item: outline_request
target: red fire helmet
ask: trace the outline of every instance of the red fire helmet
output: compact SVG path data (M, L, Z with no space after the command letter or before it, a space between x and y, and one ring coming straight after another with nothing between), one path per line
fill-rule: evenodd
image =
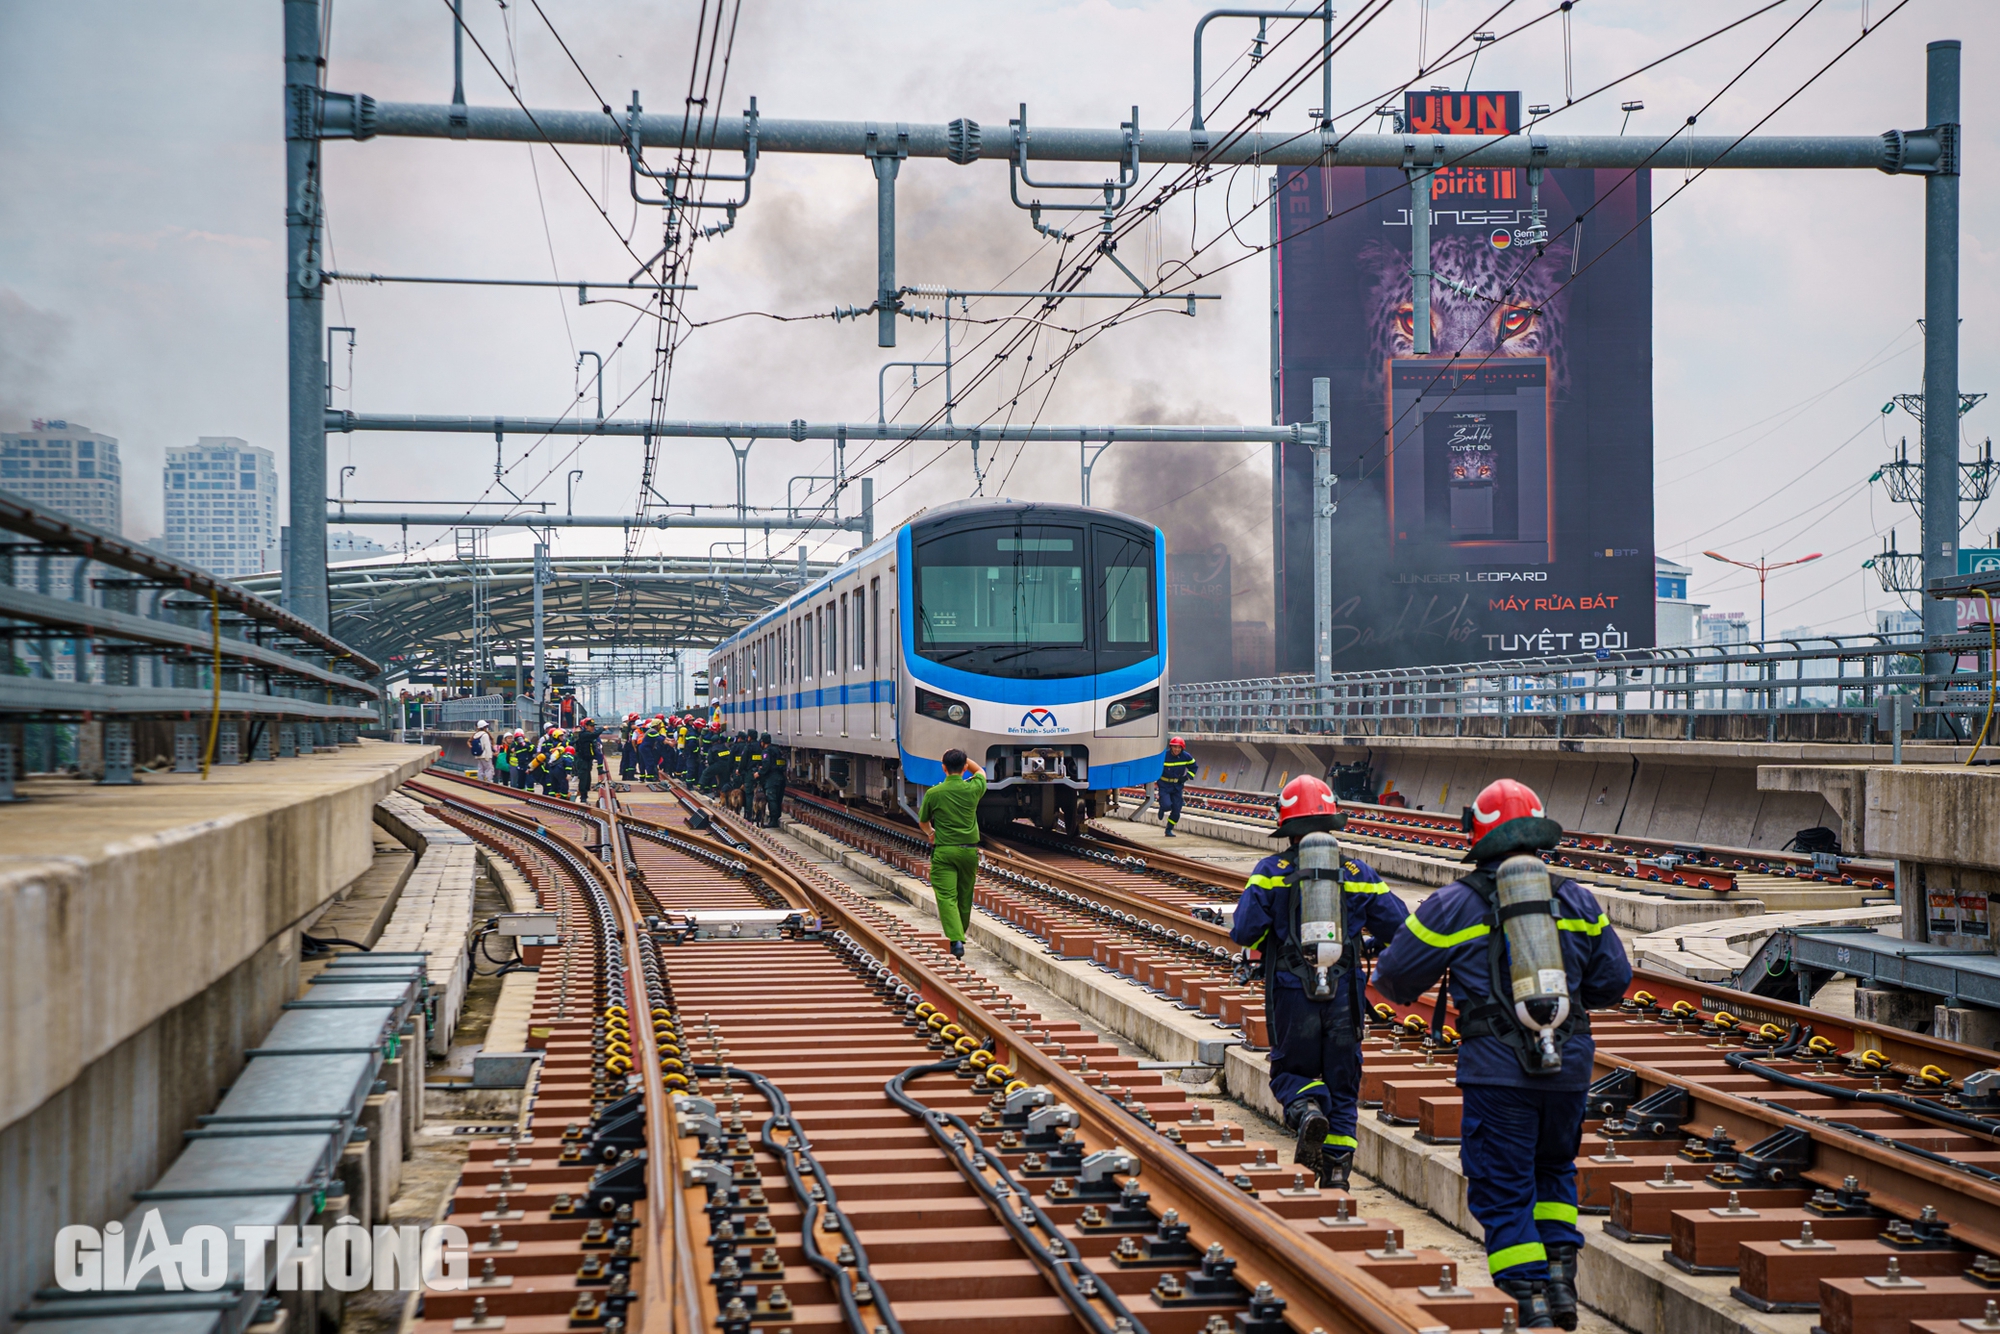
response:
M1465 860L1480 863L1517 852L1552 848L1559 843L1562 831L1558 823L1547 818L1542 801L1532 789L1514 779L1499 779L1485 787L1464 814L1464 825L1474 840Z
M1300 837L1313 832L1329 832L1343 827L1346 816L1339 811L1332 789L1321 779L1307 773L1290 780L1281 791L1278 802L1278 822L1273 832L1274 836L1287 838Z
M1169 742L1170 747L1180 747L1185 748L1185 742L1183 738L1179 736L1171 736Z

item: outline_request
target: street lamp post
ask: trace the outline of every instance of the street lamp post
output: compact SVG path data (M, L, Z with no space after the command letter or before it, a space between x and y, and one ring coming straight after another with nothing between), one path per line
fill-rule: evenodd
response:
M1765 608L1767 575L1772 571L1821 559L1823 553L1814 553L1788 561L1772 562L1762 558L1753 563L1730 558L1713 551L1704 551L1704 555L1712 559L1757 572L1759 580L1759 641L1760 647L1766 640Z

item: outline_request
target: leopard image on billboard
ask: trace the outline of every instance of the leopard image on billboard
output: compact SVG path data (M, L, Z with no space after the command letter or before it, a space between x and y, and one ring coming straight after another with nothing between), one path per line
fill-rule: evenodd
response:
M1546 168L1533 184L1526 169L1466 165L1430 172L1430 354L1416 354L1410 182L1402 169L1335 166L1287 169L1276 176L1279 421L1311 420L1313 379L1331 380L1332 470L1338 478L1333 526L1331 667L1334 672L1580 654L1652 646L1654 631L1650 179L1647 171ZM1305 445L1277 446L1273 485L1279 671L1312 672L1312 456ZM1405 116L1414 138L1518 132L1518 93L1410 93Z

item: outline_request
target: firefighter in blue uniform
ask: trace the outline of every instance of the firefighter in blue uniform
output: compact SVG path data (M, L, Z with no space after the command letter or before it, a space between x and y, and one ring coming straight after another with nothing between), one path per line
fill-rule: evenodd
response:
M1185 784L1194 774L1197 762L1186 752L1184 739L1175 735L1170 740L1161 775L1157 781L1159 813L1165 822L1167 837L1176 837L1176 827L1182 811Z
M1350 949L1334 977L1332 999L1314 1001L1308 993L1313 971L1299 948L1299 841L1310 833L1337 831L1345 822L1327 785L1316 776L1302 775L1288 783L1281 794L1275 836L1289 840L1290 848L1258 862L1238 903L1231 926L1232 940L1261 952L1271 1050L1269 1056L1271 1092L1284 1111L1285 1126L1298 1136L1293 1160L1316 1171L1322 1188L1347 1189L1355 1153L1362 1038L1368 1008L1362 989L1359 942L1364 931L1385 943L1401 929L1408 909L1370 866L1343 856L1339 869L1341 905Z
M1400 936L1379 956L1372 982L1393 1002L1409 1005L1444 974L1461 1038L1456 1078L1463 1095L1461 1150L1470 1210L1482 1225L1493 1280L1520 1304L1520 1327L1577 1327L1576 1255L1580 1245L1575 1167L1594 1048L1587 1011L1620 1001L1632 978L1631 965L1596 898L1575 881L1550 875L1537 853L1558 845L1562 831L1530 788L1504 778L1484 788L1465 818L1474 841L1465 859L1476 868L1419 904Z

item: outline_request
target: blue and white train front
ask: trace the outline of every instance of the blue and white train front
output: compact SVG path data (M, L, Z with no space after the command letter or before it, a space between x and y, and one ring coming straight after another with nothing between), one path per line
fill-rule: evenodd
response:
M954 747L981 761L989 777L982 820L1031 818L1044 827L1098 812L1116 788L1148 783L1161 773L1166 655L1164 539L1158 529L1114 512L1075 506L1004 501L965 501L920 517L900 530L897 562L900 648L906 688L897 699L898 744L903 777L914 792L943 778L941 755Z

